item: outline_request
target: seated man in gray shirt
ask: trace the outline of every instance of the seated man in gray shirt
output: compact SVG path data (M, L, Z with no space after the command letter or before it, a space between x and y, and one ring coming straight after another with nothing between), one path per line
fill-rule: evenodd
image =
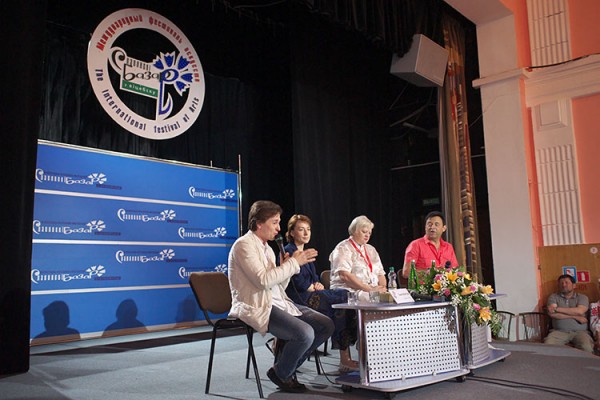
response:
M556 344L560 345L571 344L575 347L588 352L593 352L594 343L592 338L588 329L588 320L586 316L589 306L589 301L586 295L575 292L575 279L569 275L561 275L558 279L558 284L560 293L555 293L549 296L547 303L548 312L552 320L552 326L553 328L544 340L545 344Z

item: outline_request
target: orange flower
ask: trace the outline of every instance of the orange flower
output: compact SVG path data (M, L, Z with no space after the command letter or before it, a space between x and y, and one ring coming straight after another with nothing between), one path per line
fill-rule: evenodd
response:
M490 307L484 307L479 310L479 315L480 319L487 322L488 321L491 319L491 312L489 308Z
M439 291L440 290L442 286L440 281L439 280L435 282L432 286L435 291Z
M460 296L466 296L472 293L471 288L470 286L466 286L462 291L460 294L462 295Z
M445 275L450 282L454 283L458 277L458 274L455 272L446 272Z
M488 286L481 287L481 292L487 295L492 294L494 289L490 286L492 285L486 285Z

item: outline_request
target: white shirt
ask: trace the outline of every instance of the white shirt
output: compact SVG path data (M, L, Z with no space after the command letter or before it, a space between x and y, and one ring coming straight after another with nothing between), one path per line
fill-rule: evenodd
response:
M351 291L355 290L345 286L339 275L339 271L346 271L351 273L364 283L372 287L378 286L379 276L386 275L378 253L372 245L367 244L360 246L354 242L359 251L352 245L351 238L348 238L339 243L334 249L330 255L329 259L331 264L331 289L346 289ZM371 262L372 272L366 259L365 252Z

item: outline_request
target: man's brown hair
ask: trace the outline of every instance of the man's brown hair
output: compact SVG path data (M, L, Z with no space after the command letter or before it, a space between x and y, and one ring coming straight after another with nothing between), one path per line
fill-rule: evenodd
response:
M256 231L257 227L257 223L264 223L270 218L278 214L281 215L282 213L282 208L277 204L273 202L264 200L260 200L253 203L249 212L248 219L248 229L252 231Z

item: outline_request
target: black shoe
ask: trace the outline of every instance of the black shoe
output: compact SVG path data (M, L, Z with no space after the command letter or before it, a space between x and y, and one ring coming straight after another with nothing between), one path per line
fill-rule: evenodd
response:
M307 389L305 385L298 382L297 377L295 372L290 379L295 386L303 391L306 391Z
M278 377L273 368L270 368L267 373L267 375L272 382L279 387L279 389L285 392L294 393L302 393L306 391L306 387L298 382L294 382L293 379L283 380Z

